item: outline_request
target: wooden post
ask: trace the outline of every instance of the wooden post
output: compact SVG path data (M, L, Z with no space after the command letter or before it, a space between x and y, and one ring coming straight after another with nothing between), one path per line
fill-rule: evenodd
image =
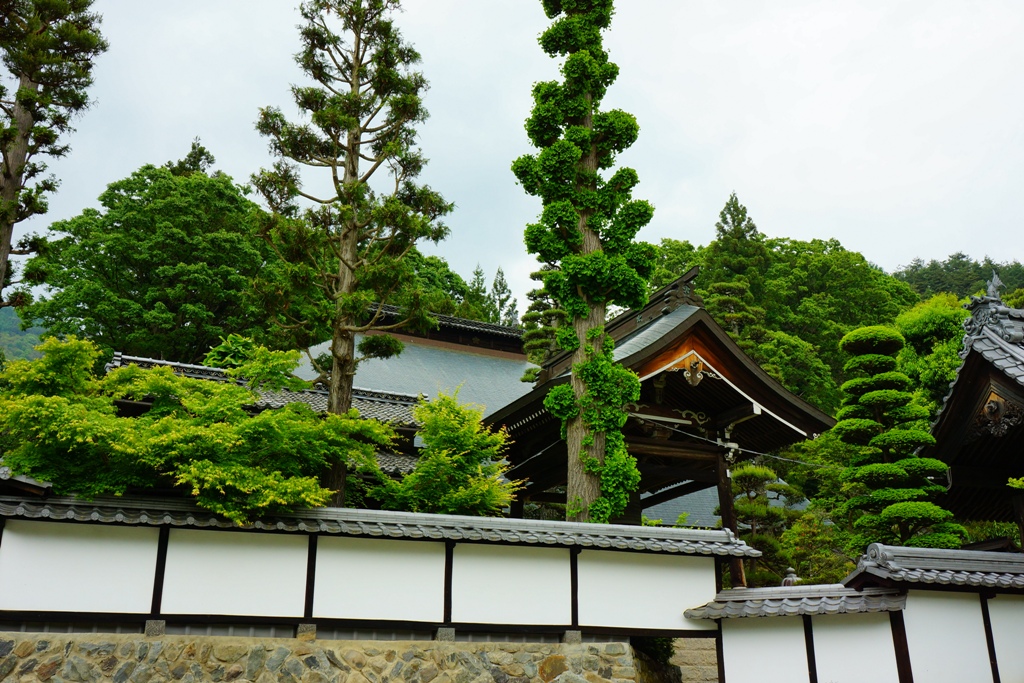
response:
M725 454L721 453L717 461L719 505L723 528L729 529L738 536L737 524L733 502L733 496L728 468L724 458ZM732 588L746 587L746 581L742 558L730 556L729 561Z

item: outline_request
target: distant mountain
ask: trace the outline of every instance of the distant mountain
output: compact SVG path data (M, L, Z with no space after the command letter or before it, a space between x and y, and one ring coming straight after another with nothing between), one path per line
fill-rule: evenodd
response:
M35 327L24 330L20 330L20 320L13 307L0 308L0 347L8 360L38 358L40 354L32 348L40 342L40 335L46 331L42 328Z

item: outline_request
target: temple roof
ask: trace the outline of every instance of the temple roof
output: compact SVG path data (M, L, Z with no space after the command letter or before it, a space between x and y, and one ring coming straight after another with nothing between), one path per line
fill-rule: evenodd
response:
M712 556L757 557L761 554L726 530L698 530L479 517L339 508L319 508L275 515L258 520L247 526L248 530L427 540L444 540L515 545L600 549L671 554ZM73 498L50 498L44 501L28 501L22 498L0 496L0 517L138 526L163 526L211 529L237 529L236 524L182 500L114 498L85 501Z
M851 589L841 584L729 589L718 593L715 600L700 607L685 610L684 615L692 619L706 619L843 614L900 611L905 607L906 596L897 590L886 588Z
M416 426L411 412L417 401L418 396L396 392L353 388L353 405L363 417L406 427ZM223 382L234 382L223 369L131 356L115 353L113 359L107 366L107 370L134 364L141 368L169 367L176 373L189 378ZM279 408L286 404L299 402L307 404L315 411L324 412L327 408L327 391L311 389L297 392L288 390L272 391L258 391L259 399L255 404L257 410Z
M1024 591L1024 554L890 546L876 543L870 545L858 562L857 567L842 583L855 589L866 586L883 586L907 588L924 585L930 585L937 588L950 587L990 588L998 591L1013 592Z
M994 278L986 295L972 297L966 307L972 314L964 323L965 334L960 355L963 361L930 430L937 444L922 449L921 455L938 458L950 465L951 488L944 498L938 502L962 519L991 519L1008 521L1014 518L1010 499L1019 494L1007 486L1008 478L1024 476L1024 449L1021 445L1024 438L1024 310L1007 307L998 295L998 279Z

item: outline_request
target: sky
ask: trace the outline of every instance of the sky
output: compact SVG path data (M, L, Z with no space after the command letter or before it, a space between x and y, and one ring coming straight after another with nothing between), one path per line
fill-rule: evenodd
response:
M637 116L641 138L618 161L637 170L641 182L634 195L652 201L657 212L639 238L656 243L665 237L705 244L714 237L714 223L730 193L735 192L762 233L774 237L835 239L890 272L916 258L940 260L957 251L1001 261L1024 260L1024 232L1017 215L1024 170L1024 40L1024 4L1018 0L977 3L940 0L818 2L799 0L620 0L605 43L621 74L604 99L604 109L621 108ZM177 0L171 3L95 0L111 49L97 61L92 107L77 120L69 155L49 165L61 182L47 215L31 219L21 231L40 231L93 205L106 185L141 167L182 158L197 135L217 159L216 167L241 183L274 160L253 126L261 106L276 106L296 118L288 87L302 78L292 56L298 50L296 5L286 0ZM548 24L538 0L406 0L397 24L422 55L421 69L432 84L424 99L432 117L420 128L420 146L430 162L421 178L455 204L448 241L424 251L441 254L467 280L478 263L490 277L502 266L522 308L535 262L522 245L523 228L539 214L539 200L522 192L508 168L516 157L532 151L523 129L533 83L558 77L558 63L541 52L536 39Z

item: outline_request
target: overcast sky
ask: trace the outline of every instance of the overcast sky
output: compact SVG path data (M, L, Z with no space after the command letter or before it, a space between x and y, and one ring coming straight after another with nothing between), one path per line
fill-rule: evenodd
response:
M606 44L621 73L605 100L605 108L623 108L638 117L641 138L619 161L638 170L641 182L636 195L654 202L655 218L640 236L653 243L666 236L705 245L714 235L714 222L729 193L735 191L763 234L803 239L834 238L890 271L916 258L941 259L957 251L1001 261L1024 260L1019 198L1024 180L1024 40L1024 2L991 0L981 3L936 0L891 2L620 0ZM69 156L50 165L63 182L47 215L29 222L34 231L93 206L104 187L141 166L181 158L197 135L217 158L217 167L241 182L272 160L253 126L260 106L275 105L294 115L287 88L301 76L291 56L297 51L297 11L288 0L177 0L165 3L95 0L111 50L100 58L91 92L96 104L78 121ZM422 69L432 85L425 99L432 118L421 128L421 145L430 162L423 179L456 204L450 238L437 249L467 279L478 262L491 278L501 265L521 301L535 263L522 246L523 227L539 213L539 201L522 193L508 168L514 158L530 150L523 130L533 82L557 77L557 64L542 53L535 40L547 24L538 0L407 0L398 23L423 56Z

